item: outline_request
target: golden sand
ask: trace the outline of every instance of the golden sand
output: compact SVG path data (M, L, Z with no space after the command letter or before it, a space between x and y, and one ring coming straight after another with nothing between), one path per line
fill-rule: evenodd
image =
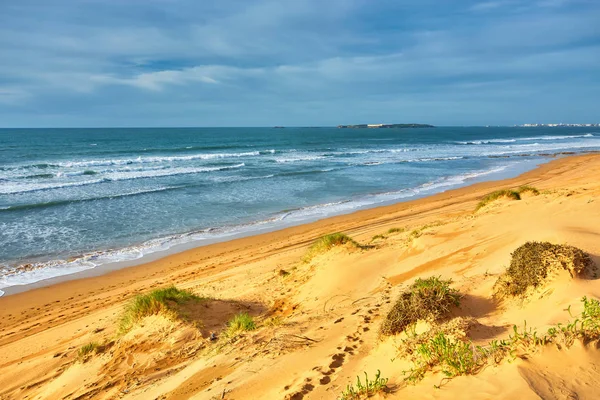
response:
M584 155L555 160L514 179L479 184L417 200L336 217L288 229L194 249L150 263L0 298L0 399L121 398L144 399L336 399L358 374L381 372L392 391L378 398L419 399L595 399L600 382L600 355L595 346L576 343L569 349L547 346L525 358L486 368L478 374L444 381L440 374L431 374L415 386L404 384L402 371L410 365L398 355L396 338L379 339L377 331L382 319L400 290L416 278L437 275L454 280L453 286L465 294L458 315L477 319L477 328L468 333L476 344L507 337L514 324L541 328L570 319L566 309L579 310L581 296L600 298L600 280L556 279L548 289L524 301L498 302L492 298L492 286L509 263L511 252L528 240L574 245L589 253L595 263L600 266L600 155ZM117 339L118 321L125 302L140 293L172 284L211 299L186 309L188 323L153 316ZM301 258L318 236L341 231L371 248L337 247L304 263ZM237 338L207 340L212 331L220 337L227 320L242 310L254 316L259 328ZM540 189L540 196L526 195L520 200L498 200L474 213L478 201L492 190L514 188L527 184ZM79 348L94 341L107 347L84 363L77 360ZM396 226L406 232L385 233ZM387 237L371 241L379 233Z

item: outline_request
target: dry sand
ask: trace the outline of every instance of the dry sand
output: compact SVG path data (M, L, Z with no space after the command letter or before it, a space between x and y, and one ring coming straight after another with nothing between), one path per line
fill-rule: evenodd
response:
M526 241L535 240L574 245L589 253L596 264L600 266L600 155L582 155L556 160L514 179L479 184L414 201L359 212L275 232L186 251L155 262L112 272L102 276L76 280L0 298L0 399L121 398L144 399L335 399L356 376L381 370L393 391L375 398L430 399L597 399L600 385L600 356L595 344L576 344L568 350L548 346L525 358L488 367L474 376L457 377L438 388L443 376L433 373L414 386L404 384L402 371L410 365L397 354L397 338L378 339L380 321L401 289L418 277L437 275L454 280L453 286L465 294L458 314L475 318L479 325L468 334L476 344L507 337L514 323L542 328L568 319L567 306L579 312L581 296L600 298L600 280L557 279L548 289L522 302L495 302L492 297L492 285L509 264L511 252ZM202 328L154 315L125 335L115 340L119 317L126 301L136 294L173 284L212 299L189 307L189 319L202 322ZM371 243L375 247L365 250L337 247L307 263L300 262L309 245L321 235L342 230L362 244L393 227L417 229L431 223L417 238L408 239L409 233L397 233ZM255 316L259 328L231 342L206 340L211 331L219 334L231 316L243 310ZM493 189L517 187L527 183L545 192L516 201L500 200L474 213L478 200ZM109 343L109 349L84 363L76 361L78 349L88 342Z

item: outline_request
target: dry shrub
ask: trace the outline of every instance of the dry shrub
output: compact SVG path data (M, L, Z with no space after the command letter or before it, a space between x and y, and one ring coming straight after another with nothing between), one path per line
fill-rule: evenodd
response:
M415 323L419 320L428 320L435 321L447 315L452 308L459 305L460 295L457 290L450 288L451 280L443 280L438 277L432 277L425 279L418 279L400 295L383 322L380 329L381 335L392 335L400 333L408 326Z
M573 278L590 272L593 263L589 255L576 247L565 245L558 245L547 242L527 242L512 253L511 263L505 274L499 277L494 286L495 295L506 296L524 296L528 289L537 287L544 283L551 273L566 270Z

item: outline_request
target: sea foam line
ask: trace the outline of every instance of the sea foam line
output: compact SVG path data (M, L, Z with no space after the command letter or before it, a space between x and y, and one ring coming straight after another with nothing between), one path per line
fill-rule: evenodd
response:
M231 166L190 168L177 168L158 171L147 171L140 173L133 174L121 173L107 174L104 178L84 181L42 184L14 182L12 185L8 184L3 184L0 188L0 194L13 194L37 191L58 189L63 188L77 186L84 186L107 182L128 180L171 176L193 174L218 171L241 168L246 164L241 163Z
M595 135L591 133L579 135L565 135L557 136L547 135L531 137L519 138L501 139L503 138L482 139L470 141L460 141L454 142L458 144L471 145L491 144L496 143L513 143L519 141L549 140L563 140L581 138L588 138L595 137Z
M45 262L21 265L9 270L3 269L0 279L0 288L18 285L24 285L51 278L70 274L98 267L104 264L137 260L146 255L167 250L175 246L193 242L218 239L236 235L253 233L262 228L276 227L283 223L287 225L301 223L326 217L341 214L387 202L391 202L420 195L436 192L442 189L460 185L471 179L503 171L517 162L481 171L476 171L448 177L425 183L416 187L383 193L367 195L360 198L314 205L275 214L273 217L241 225L208 229L150 240L138 245L120 249L88 253L74 259L64 260L56 260Z

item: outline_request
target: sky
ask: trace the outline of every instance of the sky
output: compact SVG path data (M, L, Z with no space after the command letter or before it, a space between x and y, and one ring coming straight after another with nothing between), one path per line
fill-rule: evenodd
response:
M273 126L323 126L364 123L429 123L437 125L508 125L537 122L600 123L600 0L211 0L0 0L0 127Z

